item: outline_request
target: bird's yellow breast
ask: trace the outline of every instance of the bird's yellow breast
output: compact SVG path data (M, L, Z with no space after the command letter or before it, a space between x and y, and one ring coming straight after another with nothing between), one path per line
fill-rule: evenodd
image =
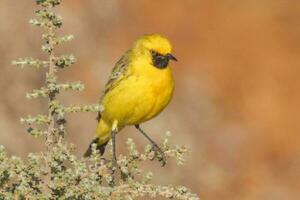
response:
M163 69L158 69L151 65L144 62L136 61L140 63L132 63L122 81L104 96L102 103L104 110L102 114L103 119L111 123L116 120L117 120L120 127L137 124L149 120L161 112L167 105L171 99L174 87L172 73L170 67Z

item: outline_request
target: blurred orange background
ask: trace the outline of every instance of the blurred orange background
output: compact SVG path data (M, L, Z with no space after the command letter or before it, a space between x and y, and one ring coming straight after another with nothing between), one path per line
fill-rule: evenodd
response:
M62 5L58 10L64 20L64 26L60 34L73 33L77 39L59 48L58 53L72 53L79 59L75 66L60 72L60 81L72 81L81 80L86 86L85 92L77 94L69 92L59 98L66 103L91 104L97 102L113 65L130 46L136 38L145 33L159 33L170 38L174 47L174 53L179 60L173 67L176 84L175 96L166 110L155 119L144 124L145 129L156 141L168 130L172 132L174 144L187 144L191 152L184 167L177 167L173 161L164 168L160 168L158 163L152 162L146 167L153 171L156 176L154 181L161 184L175 184L185 185L200 195L202 199L246 200L271 199L297 200L300 196L300 92L300 1L286 0L239 1L235 0L170 0L160 1L138 0L125 1L119 0L64 0ZM0 144L5 146L11 154L24 157L30 152L43 151L43 141L34 139L26 133L26 127L19 123L19 117L46 112L46 101L40 100L27 101L24 96L26 92L43 85L45 70L26 69L22 70L11 66L11 60L28 56L45 58L40 49L42 31L27 24L28 20L33 17L36 8L34 1L0 0L0 91ZM77 145L76 155L81 156L93 137L96 124L96 114L77 114L69 116L67 140ZM140 147L148 142L133 128L126 128L118 137L118 153L126 153L125 141L127 137L135 138Z

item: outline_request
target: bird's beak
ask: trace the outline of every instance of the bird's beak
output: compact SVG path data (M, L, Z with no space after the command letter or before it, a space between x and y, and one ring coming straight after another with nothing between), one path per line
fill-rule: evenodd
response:
M167 54L168 59L171 60L178 61L176 58L176 57L169 53L170 54Z

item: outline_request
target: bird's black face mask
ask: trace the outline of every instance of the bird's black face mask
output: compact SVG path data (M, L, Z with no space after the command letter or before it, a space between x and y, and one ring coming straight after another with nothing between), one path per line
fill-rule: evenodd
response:
M164 69L165 68L168 66L169 60L172 60L177 61L177 60L172 54L168 54L164 55L158 53L154 51L150 52L152 53L152 61L154 66L160 69Z

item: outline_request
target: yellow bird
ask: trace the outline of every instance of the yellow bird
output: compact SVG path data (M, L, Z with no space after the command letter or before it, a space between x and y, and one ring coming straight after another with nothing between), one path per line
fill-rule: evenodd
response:
M140 124L158 115L168 104L172 97L174 86L172 71L169 65L170 60L178 60L171 54L172 46L168 39L158 34L153 34L149 35L145 35L136 40L132 47L126 52L116 64L112 71L102 96L100 102L104 109L98 116L98 125L96 131L96 137L91 143L84 156L90 156L92 144L97 144L97 148L103 156L106 144L112 138L113 150L113 160L116 164L116 156L115 135L126 126L134 125L151 143L156 153L160 153L161 157L162 165L166 163L164 154L157 144L141 129Z

